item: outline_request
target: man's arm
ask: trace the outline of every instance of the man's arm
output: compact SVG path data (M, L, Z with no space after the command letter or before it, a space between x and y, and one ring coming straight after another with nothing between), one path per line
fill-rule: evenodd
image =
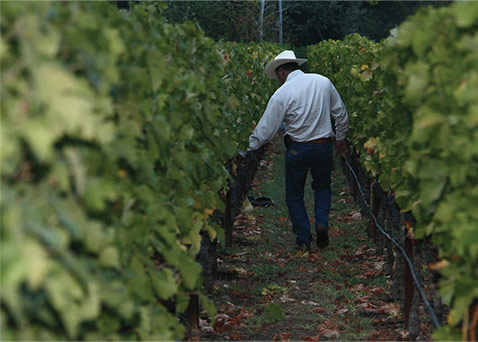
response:
M281 124L284 119L285 115L285 111L284 107L277 99L274 94L269 101L265 111L255 129L249 138L250 143L249 146L248 151L256 150L268 142L272 139L279 129Z

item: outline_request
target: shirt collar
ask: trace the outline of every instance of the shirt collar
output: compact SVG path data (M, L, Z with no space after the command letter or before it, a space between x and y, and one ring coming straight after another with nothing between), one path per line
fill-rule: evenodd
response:
M305 73L299 69L297 70L295 70L288 74L286 81L287 82L294 78L295 77L299 75L301 75Z

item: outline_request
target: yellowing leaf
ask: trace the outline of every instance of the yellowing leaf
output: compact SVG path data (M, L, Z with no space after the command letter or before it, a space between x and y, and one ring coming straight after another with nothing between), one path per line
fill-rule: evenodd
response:
M364 144L363 148L366 149L366 153L369 154L369 155L374 153L375 148L379 140L379 138L372 137Z
M441 260L430 264L428 266L430 270L440 270L449 265L450 263L448 260L444 259Z
M243 211L247 213L253 211L254 208L253 207L248 198L246 197L243 202Z
M210 208L208 209L204 209L203 214L206 218L209 216L210 216L214 213L215 209L214 208Z

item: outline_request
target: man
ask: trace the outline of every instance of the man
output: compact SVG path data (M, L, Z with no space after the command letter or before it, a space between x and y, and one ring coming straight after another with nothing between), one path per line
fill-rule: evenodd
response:
M286 155L286 201L298 249L310 250L312 238L309 219L307 214L303 197L306 178L309 169L312 176L312 187L314 191L314 202L315 228L317 235L317 246L322 249L329 244L328 231L329 227L328 223L331 200L332 138L336 137L336 147L339 154L344 155L346 148L345 138L349 127L346 108L337 91L329 79L319 74L306 74L298 68L308 60L296 58L293 51L285 50L266 66L265 71L269 78L279 80L280 86L272 96L269 101L266 109L250 138L249 151L258 149L273 138L284 121L286 137L289 142ZM332 128L331 115L335 120L336 135Z

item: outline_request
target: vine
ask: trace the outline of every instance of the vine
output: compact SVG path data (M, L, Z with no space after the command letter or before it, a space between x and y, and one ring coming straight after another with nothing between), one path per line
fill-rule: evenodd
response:
M224 166L226 161L235 155L250 126L241 126L240 121L252 122L248 112L239 117L241 103L255 76L246 74L249 81L240 89L227 80L241 75L235 60L229 63L225 55L236 55L234 46L217 44L192 23L172 25L161 20L161 4L137 4L129 11L118 11L109 3L8 3L2 3L1 47L2 83L1 167L2 193L1 203L2 339L91 340L117 339L166 340L182 339L185 329L177 318L187 307L191 293L197 294L211 316L215 308L202 293L201 267L196 261L201 241L200 231L208 232L211 239L218 237L223 240L223 231L209 219L215 209L224 209L218 192L226 186L229 175ZM248 101L258 110L272 83L258 88Z
M377 175L383 187L394 192L397 201L403 211L412 210L417 222L414 237L418 239L429 235L439 250L441 275L440 290L442 297L451 308L447 326L440 328L434 336L438 340L456 338L461 334L457 327L462 321L466 322L469 309L478 297L474 281L478 276L475 266L478 260L476 237L476 225L478 221L476 184L478 184L477 115L478 70L476 46L478 39L478 9L475 3L458 3L442 9L423 9L400 26L387 40L377 44L355 34L347 37L342 41L327 41L307 48L314 70L331 78L344 98L350 113L351 121L350 139L356 150L360 152L363 165L373 175Z

